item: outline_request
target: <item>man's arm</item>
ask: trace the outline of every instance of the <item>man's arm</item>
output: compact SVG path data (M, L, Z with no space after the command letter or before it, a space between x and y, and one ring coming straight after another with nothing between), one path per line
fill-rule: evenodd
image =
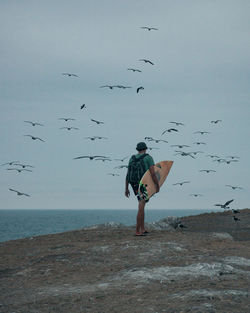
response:
M159 192L160 188L158 180L155 173L154 167L152 164L149 169L152 179L155 184L156 188L156 193Z

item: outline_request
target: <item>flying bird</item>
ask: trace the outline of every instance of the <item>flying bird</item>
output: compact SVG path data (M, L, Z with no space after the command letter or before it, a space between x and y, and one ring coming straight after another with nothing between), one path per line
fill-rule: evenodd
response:
M93 119L90 120L94 122L97 124L104 124L104 122Z
M201 194L190 194L190 196L198 197L203 195Z
M172 131L177 132L178 132L178 130L174 128L170 128L165 130L164 130L161 135L165 134L167 132L174 132Z
M133 68L128 68L127 70L135 72L143 72L141 70Z
M205 153L202 151L195 151L193 152L189 152L195 155L197 155L199 153Z
M233 201L235 200L233 199L231 200L230 200L226 202L223 204L215 204L215 206L219 206L224 209L228 209L229 208L229 204Z
M121 175L114 173L109 173L106 175L119 176Z
M30 170L22 168L21 169L19 168L9 168L5 170L15 170L20 173L24 171L32 172L32 170Z
M176 125L177 126L182 126L186 125L180 122L171 121L170 123L172 123Z
M107 137L97 136L93 136L91 137L85 137L85 139L89 139L93 141L97 139L109 139Z
M177 145L170 145L173 147L183 148L186 147L190 147L190 146L183 144L185 145L181 145L175 144Z
M67 122L68 121L74 121L76 119L72 118L59 118L59 120L63 120Z
M80 109L86 108L86 104L82 104L80 107Z
M241 157L235 156L225 156L228 158L235 159L239 159Z
M25 135L23 136L28 136L29 137L33 140L39 140L43 142L46 142L44 140L38 137L37 137L30 135Z
M116 86L112 86L115 87L122 89L124 89L133 88L130 86L118 85L114 85Z
M206 143L202 142L195 142L192 144L201 145L206 145Z
M148 147L149 150L159 150L159 148L157 147Z
M180 185L181 186L186 183L190 183L190 181L181 181L183 182L179 182L172 184L175 185Z
M62 75L70 77L80 77L78 75L71 73L62 73Z
M112 89L116 86L110 85L102 85L104 86L100 86L100 88L107 88Z
M146 59L141 59L138 61L144 61L142 62L148 63L152 65L153 65L155 64L151 61Z
M195 158L192 154L191 152L177 151L179 150L175 151L176 153L176 155L187 156L189 156L195 159Z
M244 189L242 187L229 185L224 185L231 188L234 190L237 189Z
M119 166L114 167L115 170L117 167L117 169L128 168L128 165L121 165Z
M211 123L216 124L219 122L221 122L223 121L219 119L217 120L212 120Z
M236 222L240 221L240 219L234 216L233 215L233 220Z
M13 189L9 188L10 191L16 192L18 196L20 196L24 195L29 197L31 196L27 194Z
M106 157L100 157L98 158L93 159L96 160L100 160L104 162L107 161L112 161L110 158Z
M124 162L124 160L128 158L128 156L126 156L126 157L118 159L114 159L115 161L119 161Z
M17 166L21 166L22 168L31 167L29 168L33 168L35 167L27 164L15 163L13 163L13 165Z
M94 156L81 156L73 158L74 160L77 159L89 158L90 160L94 160L96 158L108 158L104 156L100 156L96 155Z
M75 127L62 127L59 129L66 129L70 131L70 130L74 129L75 130L79 130L79 128Z
M144 90L144 88L145 87L141 86L137 88L136 92L139 93L140 90Z
M219 156L215 155L205 155L208 157L213 158L211 159L216 158L221 158Z
M158 28L152 27L143 26L143 27L140 28L143 29L150 31L153 30L158 30Z
M241 212L238 210L232 209L232 213L235 214L239 214Z
M205 169L201 170L198 171L200 172L204 172L208 173L213 172L217 172L215 170Z
M33 126L45 126L43 124L35 122L29 121L25 121L23 122L28 123L32 125Z
M201 134L201 135L205 134L209 134L211 132L205 131L197 131L193 133L196 134Z
M16 163L20 162L18 161L13 161L9 162L6 163L0 165L2 166L7 165L13 166L11 165L16 165Z

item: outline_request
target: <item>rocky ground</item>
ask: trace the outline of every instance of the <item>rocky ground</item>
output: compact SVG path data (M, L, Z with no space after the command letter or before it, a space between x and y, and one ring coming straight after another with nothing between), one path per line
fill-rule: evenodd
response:
M232 212L213 213L187 217L180 219L187 228L181 229L174 229L174 219L166 219L148 226L149 234L143 237L134 237L134 227L116 226L102 226L62 233L0 243L0 312L23 313L43 312L68 313L92 312L97 313L134 313L187 312L196 313L217 312L228 313L233 312L250 313L250 210L246 209L237 214L241 221L236 222L232 220Z

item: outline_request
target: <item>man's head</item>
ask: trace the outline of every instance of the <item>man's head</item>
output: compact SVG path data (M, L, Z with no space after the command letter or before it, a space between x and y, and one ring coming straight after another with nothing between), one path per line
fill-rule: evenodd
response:
M145 151L147 148L147 146L145 142L139 142L136 147L136 149L138 152Z

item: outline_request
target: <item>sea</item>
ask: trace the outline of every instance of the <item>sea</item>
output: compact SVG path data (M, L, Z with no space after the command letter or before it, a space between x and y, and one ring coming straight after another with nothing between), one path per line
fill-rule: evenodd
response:
M6 210L2 209L0 212L0 242L25 238L42 235L51 234L80 229L96 225L110 223L120 223L127 226L135 226L137 210L127 209L129 210L104 210L106 209L93 210L53 209L46 209L34 210L30 209ZM170 216L180 217L204 213L209 211L201 210L164 210L150 209L145 211L145 221L148 223L155 222Z

